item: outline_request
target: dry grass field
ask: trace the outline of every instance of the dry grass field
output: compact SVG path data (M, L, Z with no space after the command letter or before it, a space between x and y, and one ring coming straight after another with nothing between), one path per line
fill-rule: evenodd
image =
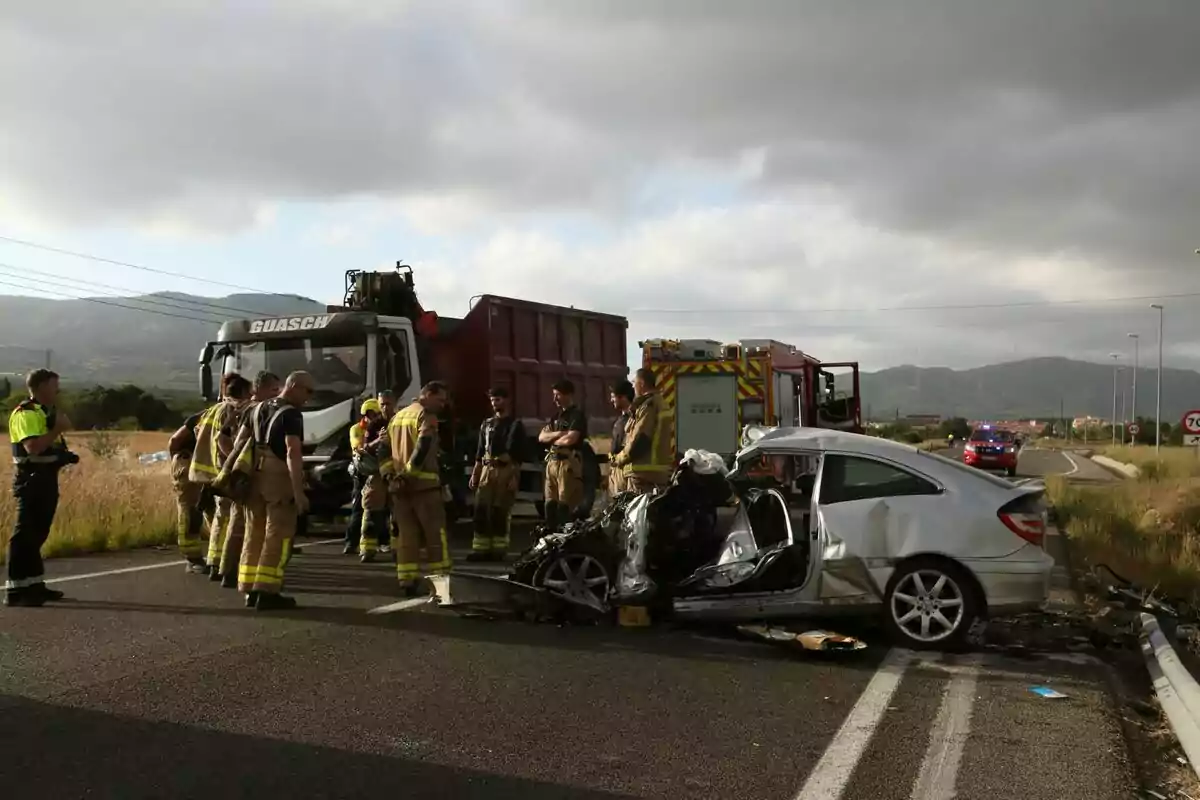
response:
M1200 460L1192 449L1163 447L1160 458L1155 458L1154 447L1105 447L1103 455L1140 466L1141 477L1102 487L1072 486L1059 477L1047 481L1048 493L1070 538L1081 546L1086 559L1093 565L1105 564L1138 585L1200 604Z
M160 462L144 466L138 463L138 454L165 450L169 433L86 432L66 435L69 446L81 456L81 463L63 470L60 476L60 503L50 538L43 550L44 556L50 557L115 550L174 542L175 510L168 463ZM14 521L15 507L11 489L12 460L7 457L8 439L2 436L6 454L0 467L0 536L6 545Z

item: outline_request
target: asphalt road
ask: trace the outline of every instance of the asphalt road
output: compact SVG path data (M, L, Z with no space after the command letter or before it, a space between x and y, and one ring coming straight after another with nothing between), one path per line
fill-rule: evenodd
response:
M389 564L361 565L335 544L308 544L288 569L289 589L304 607L273 615L244 609L240 594L186 573L170 551L52 561L49 572L69 599L50 608L0 610L0 786L13 798L363 797L714 798L886 800L892 798L1102 800L1128 797L1132 781L1100 664L1079 656L1013 660L993 655L923 656L887 648L869 628L859 631L872 646L857 655L821 658L734 639L719 631L574 628L474 620L422 606L369 615L398 600ZM1051 458L1025 454L1033 469L1060 469ZM1029 689L1049 685L1067 697L1044 700Z
M1017 479L1044 478L1053 475L1066 475L1072 482L1089 483L1103 483L1118 480L1113 474L1078 452L1026 447L1019 454ZM949 458L962 459L961 443L951 450L941 452Z

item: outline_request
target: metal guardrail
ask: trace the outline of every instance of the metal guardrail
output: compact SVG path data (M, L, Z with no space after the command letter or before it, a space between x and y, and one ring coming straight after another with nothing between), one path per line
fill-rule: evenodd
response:
M1200 777L1200 685L1184 665L1162 631L1156 618L1151 614L1143 612L1140 616L1142 626L1141 647L1158 701L1166 714L1171 728L1186 754L1192 770Z

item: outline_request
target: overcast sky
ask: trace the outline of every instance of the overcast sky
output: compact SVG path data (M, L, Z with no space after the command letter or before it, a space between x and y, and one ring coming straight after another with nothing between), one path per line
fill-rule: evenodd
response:
M1065 355L1101 361L1142 333L1144 364L1156 333L1153 296L1167 295L1167 363L1200 368L1200 363L1200 113L1200 3L1195 0L917 0L733 2L706 0L387 1L339 0L143 1L7 3L0 24L0 234L207 279L208 283L90 262L0 242L0 292L21 293L33 282L60 296L168 289L223 296L234 285L338 300L345 268L381 268L402 257L414 266L424 302L445 315L462 314L471 296L490 292L627 314L632 342L645 337L778 338L827 360L859 360L869 369L904 363L965 367L1035 355Z

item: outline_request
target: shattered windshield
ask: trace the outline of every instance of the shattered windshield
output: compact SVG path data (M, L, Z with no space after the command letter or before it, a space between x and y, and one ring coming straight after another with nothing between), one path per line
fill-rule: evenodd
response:
M283 379L295 370L305 370L313 376L315 387L314 393L305 407L311 409L325 408L361 394L366 385L367 351L365 334L360 332L349 332L342 334L232 343L233 355L225 360L225 372L236 371L252 381L258 372L266 369Z

